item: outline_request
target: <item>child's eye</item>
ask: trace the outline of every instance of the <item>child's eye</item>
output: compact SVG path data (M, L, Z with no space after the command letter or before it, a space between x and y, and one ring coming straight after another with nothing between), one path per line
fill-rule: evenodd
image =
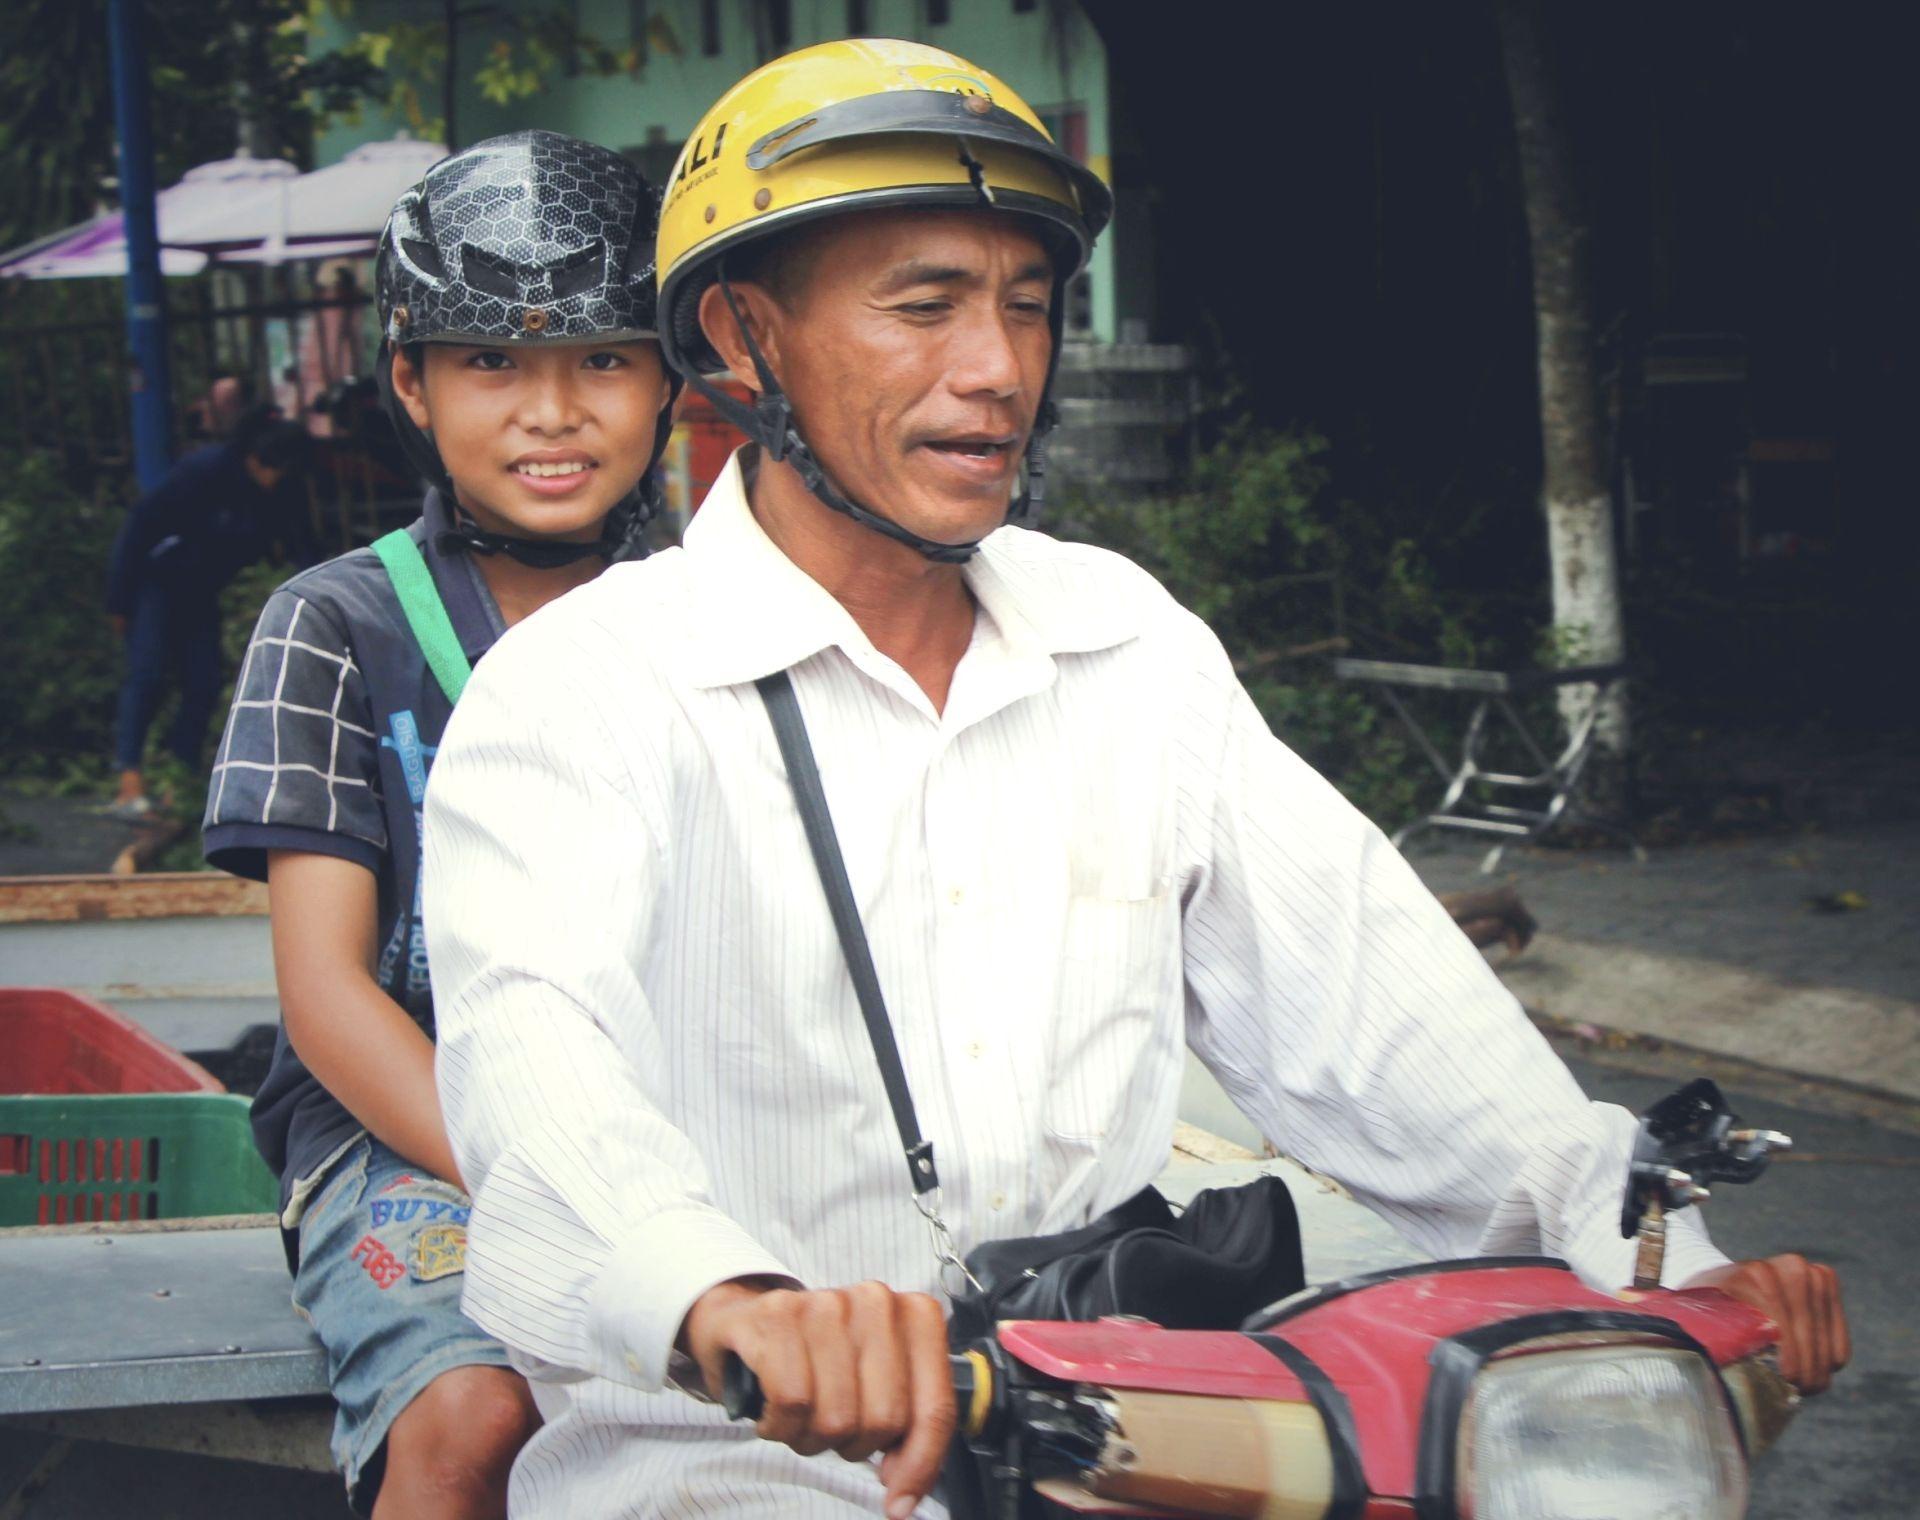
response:
M470 356L467 366L486 372L496 372L511 368L511 360L506 354L498 350L482 350Z
M629 362L625 355L609 351L597 351L588 355L583 362L583 367L597 371L610 371L627 366Z

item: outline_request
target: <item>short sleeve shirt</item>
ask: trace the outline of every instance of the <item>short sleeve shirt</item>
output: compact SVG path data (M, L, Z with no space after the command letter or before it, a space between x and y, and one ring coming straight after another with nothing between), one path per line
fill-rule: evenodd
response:
M452 705L429 670L380 559L364 547L290 578L267 602L249 645L210 783L202 841L212 865L264 882L269 850L294 850L335 856L365 866L378 881L376 981L431 1037L434 1024L420 904L420 822L427 777ZM283 1030L252 1111L256 1143L282 1180L282 1201L363 1127L307 1072ZM429 493L421 517L408 530L425 558L464 653L477 662L504 629L500 614L468 550L441 545L452 519L437 493Z

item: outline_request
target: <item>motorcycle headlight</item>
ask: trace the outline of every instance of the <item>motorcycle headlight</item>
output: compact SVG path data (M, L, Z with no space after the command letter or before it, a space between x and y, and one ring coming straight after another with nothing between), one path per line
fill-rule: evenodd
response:
M1457 1512L1467 1520L1741 1520L1748 1498L1747 1466L1722 1384L1705 1358L1689 1350L1617 1344L1608 1346L1521 1354L1488 1362L1472 1381L1458 1427L1455 1471Z

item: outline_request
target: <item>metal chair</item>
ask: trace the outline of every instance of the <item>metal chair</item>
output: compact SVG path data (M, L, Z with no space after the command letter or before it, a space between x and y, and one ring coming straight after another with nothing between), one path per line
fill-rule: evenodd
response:
M1572 796L1592 753L1596 725L1605 691L1625 676L1624 664L1590 665L1554 670L1492 671L1340 657L1332 663L1338 678L1373 685L1411 733L1414 741L1447 786L1435 809L1403 826L1391 838L1396 847L1416 833L1433 827L1502 836L1481 863L1482 873L1492 873L1510 842L1532 842L1560 822L1573 817L1622 839L1639 861L1646 856L1631 834L1619 824L1579 811ZM1575 684L1591 684L1592 697L1557 756L1549 757L1513 703L1517 696ZM1458 693L1476 697L1457 763L1449 764L1395 688ZM1493 714L1505 720L1538 770L1525 774L1487 769L1481 759ZM1546 793L1544 803L1529 807L1482 799L1470 792L1476 782L1488 789Z

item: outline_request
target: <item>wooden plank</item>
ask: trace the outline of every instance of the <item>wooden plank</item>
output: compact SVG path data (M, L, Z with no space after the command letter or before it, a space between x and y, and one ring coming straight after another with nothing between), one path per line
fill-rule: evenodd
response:
M158 872L141 875L55 875L31 877L0 877L0 923L63 922L191 917L265 916L269 908L265 885L213 872Z

